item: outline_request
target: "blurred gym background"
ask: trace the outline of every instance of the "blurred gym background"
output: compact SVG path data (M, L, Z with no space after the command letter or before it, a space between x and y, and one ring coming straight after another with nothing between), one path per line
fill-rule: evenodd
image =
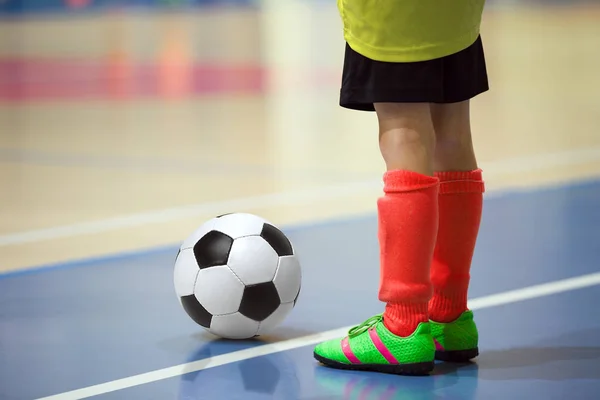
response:
M373 212L383 167L375 138L376 124L373 114L342 110L337 105L343 50L341 25L334 0L0 0L0 253L3 271L176 243L202 221L221 211L242 210L259 213L283 225ZM599 172L600 72L600 4L596 1L557 1L508 0L487 2L482 29L492 90L473 100L473 126L476 148L490 191L532 187L595 177Z

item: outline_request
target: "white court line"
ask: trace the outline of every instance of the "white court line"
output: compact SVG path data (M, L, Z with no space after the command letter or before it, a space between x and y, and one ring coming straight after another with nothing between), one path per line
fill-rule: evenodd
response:
M114 231L121 229L143 226L156 223L165 223L178 220L182 220L204 215L218 215L219 213L252 209L268 209L276 206L302 204L333 198L343 198L375 188L381 187L381 183L377 181L364 181L338 185L332 185L299 191L291 191L220 201L153 211L76 224L22 232L0 236L0 247L82 235Z
M307 346L346 335L351 326L328 331L233 352L133 376L38 399L39 400L73 400L86 398L179 376L189 373L212 368L252 358ZM473 299L469 301L469 307L473 310L481 309L523 301L600 284L600 272L527 287Z
M204 215L216 215L233 210L241 211L251 209L267 209L279 206L288 206L313 203L327 199L346 198L370 190L382 188L382 180L373 180L318 187L300 191L289 191L243 198L158 210L81 223L15 233L0 236L0 246L17 245L55 239L107 232L159 223L164 223L192 218ZM547 153L520 158L508 159L481 165L486 175L486 179L493 180L495 176L518 172L520 173L559 167L564 167L600 161L600 147L589 147L554 153Z

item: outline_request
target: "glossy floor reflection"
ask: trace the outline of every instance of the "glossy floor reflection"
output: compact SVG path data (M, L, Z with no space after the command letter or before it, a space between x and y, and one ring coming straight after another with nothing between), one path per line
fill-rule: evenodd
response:
M175 247L46 269L41 271L6 275L0 280L0 340L2 350L0 398L20 400L37 398L204 359L210 363L211 358L264 344L284 341L357 323L382 309L375 295L378 281L377 264L376 217L371 214L359 218L341 219L286 230L302 257L304 270L303 294L291 315L275 332L258 340L244 341L218 340L200 330L181 309L170 284ZM598 369L600 322L595 316L600 294L596 284L549 295L538 293L531 299L475 309L481 337L481 356L471 365L440 364L431 377L403 377L330 370L317 364L312 357L312 346L304 346L266 356L254 357L204 370L105 393L99 399L345 399L462 399L529 398L564 399L567 395L590 400L600 388ZM583 183L493 197L486 200L486 211L474 264L471 299L573 277L597 275L600 245L597 227L600 223L600 180ZM341 272L349 278L342 287L335 282Z

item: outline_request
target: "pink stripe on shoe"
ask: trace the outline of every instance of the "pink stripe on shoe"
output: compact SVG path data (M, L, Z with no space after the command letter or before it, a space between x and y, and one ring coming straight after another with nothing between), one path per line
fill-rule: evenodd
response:
M445 351L444 347L435 339L434 338L435 348L436 346L436 351Z
M369 329L369 335L373 343L377 349L386 360L391 364L400 364L397 360L384 344L377 333L376 329Z
M349 344L349 338L347 337L341 341L342 350L347 359L353 364L361 364L360 360L355 356Z

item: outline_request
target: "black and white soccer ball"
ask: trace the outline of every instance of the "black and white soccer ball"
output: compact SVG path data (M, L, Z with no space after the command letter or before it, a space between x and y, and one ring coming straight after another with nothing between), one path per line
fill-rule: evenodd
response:
M174 280L175 290L184 309L192 320L213 334L226 339L244 339L266 334L280 324L294 308L299 295L302 277L300 264L292 244L286 235L274 225L262 218L252 214L242 213L232 213L213 218L202 225L183 242L177 255L174 267Z

